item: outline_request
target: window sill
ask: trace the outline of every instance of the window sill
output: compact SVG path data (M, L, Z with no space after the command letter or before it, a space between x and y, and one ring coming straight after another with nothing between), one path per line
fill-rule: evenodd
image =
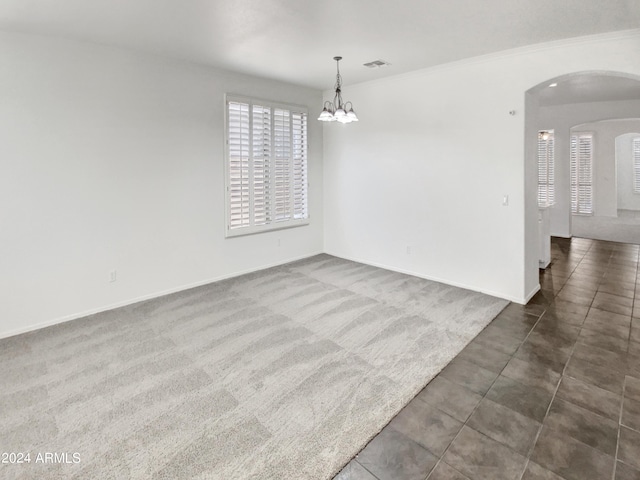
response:
M310 220L308 219L292 220L284 222L251 227L246 227L231 229L227 228L225 238L231 238L275 231L305 226L310 224Z

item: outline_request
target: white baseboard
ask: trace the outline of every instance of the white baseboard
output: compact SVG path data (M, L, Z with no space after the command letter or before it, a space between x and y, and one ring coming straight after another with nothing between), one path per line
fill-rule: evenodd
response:
M349 257L329 252L324 252L330 255L348 260L373 266L425 279L464 289L473 291L485 294L520 304L525 304L538 291L536 290L529 298L519 298L510 296L503 293L493 291L462 283L440 278L435 276L426 275L406 269L402 269L394 266L390 266L382 263L373 262L353 257Z
M0 333L0 339L26 333L98 313L171 294L249 273L289 263L323 253L348 260L390 270L449 285L489 295L520 304L525 304L541 289L539 284L524 298L519 298L470 285L459 282L454 282L434 276L426 275L406 269L401 269L381 263L367 261L359 258L342 256L329 252L318 251L310 254L291 258L278 262L262 265L254 269L233 272L233 273L196 282L137 297L123 301L60 317L23 328Z
M276 262L260 266L254 269L250 269L204 280L144 295L130 299L68 315L25 327L0 333L0 339L10 337L63 323L106 311L178 292L187 290L219 281L285 264L324 253L321 251L311 254L290 258L280 262Z
M531 300L531 298L541 290L540 284L539 284L525 297L524 302L516 302L525 305Z

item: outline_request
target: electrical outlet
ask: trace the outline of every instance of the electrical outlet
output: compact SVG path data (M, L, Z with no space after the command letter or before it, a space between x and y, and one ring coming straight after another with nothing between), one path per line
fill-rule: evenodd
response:
M117 279L117 271L115 270L113 270L109 272L109 282L115 282Z
M412 250L411 246L407 246L406 248L406 252L409 256L412 252Z
M280 247L281 247L281 240L279 237L277 240L277 246Z

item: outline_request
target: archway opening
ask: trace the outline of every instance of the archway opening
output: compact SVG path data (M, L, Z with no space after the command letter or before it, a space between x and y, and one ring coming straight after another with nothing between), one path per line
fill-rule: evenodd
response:
M595 189L604 181L616 182L615 166L610 178L604 179L602 169L592 171L592 206L588 205L586 194L582 198L585 208L576 213L576 191L589 189L588 178L583 179L583 185L577 185L576 172L572 170L572 154L576 157L576 148L582 146L587 149L586 145L577 145L575 137L576 126L606 121L635 119L640 111L640 76L622 72L587 71L572 73L549 79L534 86L525 92L525 241L526 261L525 274L527 285L535 284L538 279L538 268L543 260L545 243L550 241L550 236L570 238L574 235L573 226L576 215L589 216L600 213L605 206ZM538 165L538 135L540 131L554 131L554 154L553 203L544 209L547 231L541 236L540 228L545 226L538 205L539 176ZM595 150L599 138L594 135L592 146ZM634 243L640 244L640 236Z

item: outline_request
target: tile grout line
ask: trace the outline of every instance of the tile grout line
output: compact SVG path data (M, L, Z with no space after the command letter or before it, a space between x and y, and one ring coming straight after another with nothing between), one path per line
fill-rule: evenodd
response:
M567 285L566 285L574 274L580 265L590 253L594 246L595 242L591 241L586 251L582 255L580 259L573 268L567 279L562 287L558 292L558 293L554 295L554 301L560 295L562 291ZM588 308L590 309L593 303L597 289L594 294L594 298L592 298ZM604 272L599 278L598 287L604 277ZM608 260L610 262L611 253Z
M617 468L618 457L620 438L621 427L622 423L622 419L624 404L624 399L626 391L626 374L623 384L623 389L619 414L618 430L617 434L616 443L616 450L614 458L614 467L613 471L612 480L615 480L615 476Z
M618 457L620 445L620 439L622 424L622 419L624 407L626 391L627 375L628 372L625 369L625 377L623 383L623 389L620 408L619 417L618 429L616 441L616 450L614 460L614 466L612 480L615 480L616 470L617 472ZM640 263L640 252L636 264L636 277L632 307L632 311L627 348L627 356L628 354L631 343L631 334L633 327L633 317L636 295L636 291L638 283L638 266Z
M611 480L615 480L615 478L617 467L618 455L620 439L620 435L622 422L622 418L624 405L624 400L626 388L626 368L625 370L625 377L623 381L623 388L621 397L620 402L619 414L619 418L616 441L616 449L614 457L614 462ZM633 315L633 304L632 302L631 313L631 318L628 337L627 338L627 353L628 355L631 330ZM636 265L636 286L637 284L637 263ZM608 268L612 262L610 257ZM634 289L634 303L635 301L635 287Z
M426 478L425 476L425 480L429 479L428 478L436 468L440 462L442 458L448 449L448 445L447 448L443 453L442 456L437 456L439 455L435 454L425 447L421 445L422 447L430 453L437 457L437 461L429 472L428 473ZM365 447L364 447L349 461L354 461L357 463L365 470L370 474L377 480L381 480L377 476L362 464L358 461L358 455L366 448L366 444ZM431 383L434 379L438 377L442 371L442 370L436 374L427 384L423 389ZM391 422L400 412L397 413L389 422L384 428L390 424ZM379 431L369 442L369 443L375 439L380 433ZM459 351L457 356L452 359L449 363L454 362L452 361L456 359L460 352ZM417 398L417 394L410 400L412 401L416 399ZM449 445L452 443L460 432L458 432L458 433L450 443ZM485 326L485 328L489 326L493 320L491 320L491 322ZM367 295L364 295L370 298L375 299L374 297L371 297ZM466 420L463 424L463 426L466 425ZM504 309L497 314L499 315ZM506 308L509 304L509 303L504 307ZM436 408L437 410L437 406L432 408ZM348 291L348 288L344 288L347 289ZM470 413L470 415L469 418L471 415ZM350 289L349 291L351 291ZM453 468L452 466L451 468ZM497 315L496 316L497 318ZM494 318L495 320L495 317ZM484 331L484 328L483 329ZM464 351L464 348L463 349ZM443 369L444 371L444 368ZM474 410L475 412L475 409ZM368 443L367 444L368 446ZM346 465L345 466L346 468Z
M570 273L557 293L552 296L552 301L543 308L542 312L538 315L524 311L527 315L537 316L537 320L520 343L514 353L509 356L509 360L501 370L483 395L481 399L471 412L463 423L461 428L447 446L441 456L437 456L437 461L427 475L426 479L430 478L441 462L444 462L444 458L451 446L459 436L463 427L468 425L469 421L473 416L479 407L480 403L487 398L487 394L491 389L502 374L519 349L524 344L541 321L545 315L549 314L551 307L566 284L576 272L580 265L587 266L583 262L591 252L600 255L604 252L608 257L606 266L602 274L597 279L598 283L596 288L596 292L592 294L589 305L584 305L588 308L583 321L579 328L579 333L573 344L570 352L565 363L554 391L533 443L526 455L526 460L523 471L519 478L522 479L526 472L531 460L531 456L534 450L550 411L568 367L577 347L579 335L585 329L584 322L589 311L594 308L595 297L600 290L600 288L607 278L607 272L612 268L617 268L613 261L617 250L601 252L595 251L593 242L586 251L581 255L580 259L572 269ZM622 396L619 416L618 433L612 478L615 478L618 459L618 453L620 432L622 425L622 418L624 401L624 397L626 390L626 377L623 382L623 392ZM380 479L355 459L358 464L375 478ZM491 437L481 432L478 432L484 437L494 440ZM458 469L446 464L453 470L462 474ZM513 451L509 446L501 442L497 443L508 448ZM636 269L636 278L634 283L637 285L638 266ZM640 264L640 253L638 253L638 258L637 263ZM636 292L634 287L634 295L633 300L635 303ZM631 331L630 327L628 341L630 341ZM632 308L632 320L633 318L633 306ZM629 349L627 346L627 353Z
M544 417L541 423L535 438L528 452L523 470L518 479L522 480L527 470L531 460L531 456L534 450L544 425L544 421L547 417L550 409L560 385L565 370L570 360L570 356L566 362L557 384L555 390ZM553 304L560 294L580 264L591 248L591 244L580 259L572 269L559 290L553 296ZM538 323L537 321L531 331L536 327ZM546 309L540 317L541 318L547 310ZM575 342L573 347L575 349ZM586 320L586 313L585 318Z
M469 415L458 432L450 442L430 472L426 479L427 480L441 462L451 446L459 436L464 426L467 426L468 422L476 411L481 403L485 399L487 394L501 375L504 370L513 358L515 354L526 341L547 311L546 307L538 317L538 318L535 324L531 328L525 337L520 343L518 347L510 357L509 361L502 368L487 390L483 395L482 398L474 408ZM510 447L500 442L496 442L502 445L518 454ZM496 441L482 432L477 432L480 434L492 440ZM457 471L454 467L450 467ZM475 431L478 431L470 427L471 428ZM487 327L492 324L490 323Z
M357 460L357 455L359 454L356 454L356 455L352 460L356 462L357 463L374 478L377 480L381 480L377 476L363 465Z
M437 461L424 479L427 480L435 470L442 461L449 448L454 442L458 437L463 427L467 425L468 420L471 418L486 395L491 388L500 376L502 372L506 367L509 362L502 368L487 390L482 396L482 398L474 408L471 412L467 418L463 423L459 431L449 443L443 453L439 456L430 451L429 449L423 446L426 450L432 454L437 457ZM529 331L526 337L520 343L515 351L517 351L520 347L527 339L546 311L546 308L538 317L537 321ZM357 458L358 454L351 460L354 460L376 479L380 480L379 478L364 466L358 462ZM440 376L441 370L437 375L432 378L429 383L431 383L435 379ZM452 359L450 363L454 361L462 351ZM447 464L451 468L457 471L463 475L465 475L453 467ZM485 328L489 327L493 321L497 316L485 327ZM515 352L510 357L509 361L514 358ZM477 432L484 436L487 436L481 432ZM504 308L506 309L512 302L511 302ZM526 312L524 312L525 314L535 316ZM433 407L440 411L440 409L434 406ZM500 315L504 310L503 310L497 315ZM507 448L512 449L508 445ZM455 382L452 382L458 385L460 385Z
M570 353L564 366L558 382L555 389L552 397L550 401L535 438L528 452L524 468L518 480L522 480L528 468L533 452L541 434L542 430L544 427L544 423L547 418L565 374L567 368L574 353L578 340L579 335L584 327L580 326L580 331L574 342ZM569 279L573 273L591 249L591 247L585 253L572 272ZM585 321L592 304L595 298L595 293L585 315ZM546 311L540 316L542 317ZM557 294L554 299L557 297Z
M519 478L521 480L526 472L531 459L531 455L532 455L538 440L544 427L544 423L547 418L565 374L565 372L572 357L577 344L577 338L573 345L571 352L564 367L554 391L544 416L542 420L534 441L531 446L526 457L527 459L524 469L521 474Z

